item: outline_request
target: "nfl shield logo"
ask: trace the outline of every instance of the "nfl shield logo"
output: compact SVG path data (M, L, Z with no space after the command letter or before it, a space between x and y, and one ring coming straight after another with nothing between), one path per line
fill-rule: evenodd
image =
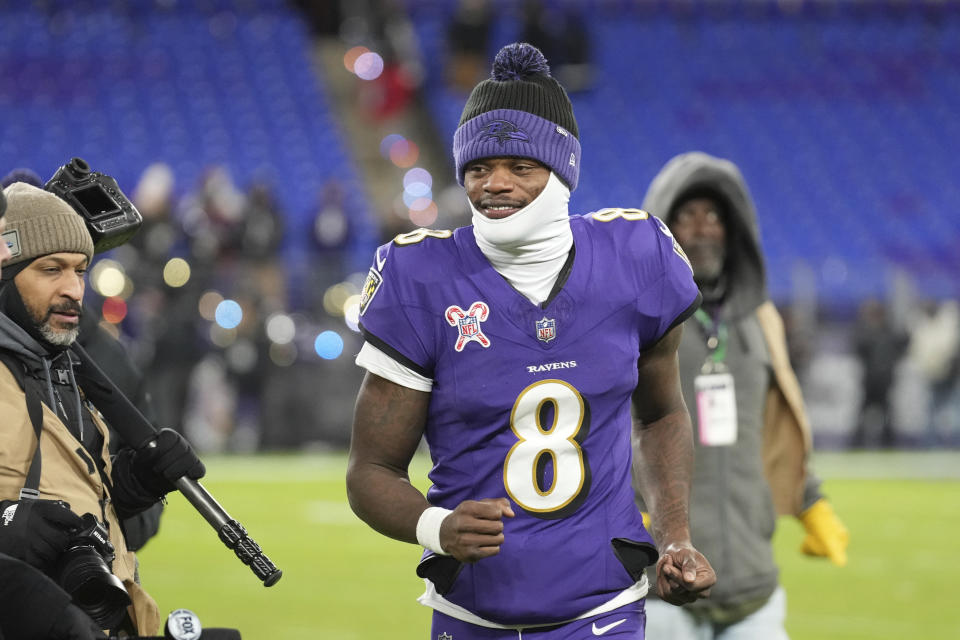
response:
M475 336L479 333L479 324L475 316L469 316L459 320L459 329L461 335L469 338Z
M556 324L554 319L548 319L545 317L535 323L537 338L545 343L553 340L556 336Z

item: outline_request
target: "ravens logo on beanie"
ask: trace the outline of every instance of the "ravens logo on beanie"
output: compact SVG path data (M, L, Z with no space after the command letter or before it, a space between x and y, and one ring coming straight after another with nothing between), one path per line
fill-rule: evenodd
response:
M466 165L471 161L487 157L521 157L535 159L550 168L573 192L578 182L581 152L579 133L572 106L566 91L551 75L547 61L538 48L526 43L515 43L503 47L495 57L490 78L479 83L473 90L464 108L458 128L454 134L453 151L458 182L462 185Z
M11 257L3 263L4 268L45 255L64 252L85 254L91 261L94 253L94 245L83 218L66 202L54 194L37 187L21 182L15 182L2 191L6 199L6 228L2 238L8 245L11 251Z

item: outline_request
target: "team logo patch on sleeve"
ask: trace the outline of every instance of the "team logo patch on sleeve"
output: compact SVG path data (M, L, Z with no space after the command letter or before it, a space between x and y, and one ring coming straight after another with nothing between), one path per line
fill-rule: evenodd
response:
M383 281L382 275L377 271L371 267L362 289L360 304L360 315L363 315L372 301L379 289Z
M457 305L450 305L445 312L445 317L448 323L458 329L458 336L454 347L457 352L461 352L468 342L476 341L484 348L490 347L491 342L483 333L480 327L480 323L486 320L489 314L489 307L485 302L477 301L472 304L466 312Z

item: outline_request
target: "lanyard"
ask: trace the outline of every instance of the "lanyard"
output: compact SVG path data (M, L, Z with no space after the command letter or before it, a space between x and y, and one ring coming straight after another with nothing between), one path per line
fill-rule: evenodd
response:
M722 322L714 322L708 314L702 309L697 309L694 314L695 318L699 323L707 336L707 347L711 350L710 359L715 363L721 363L725 360L728 340L728 329L726 324Z

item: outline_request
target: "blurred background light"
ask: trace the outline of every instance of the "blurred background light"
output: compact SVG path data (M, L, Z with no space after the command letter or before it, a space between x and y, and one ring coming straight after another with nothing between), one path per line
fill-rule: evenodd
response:
M320 333L315 340L314 347L317 354L322 358L328 360L333 360L340 356L343 351L344 346L344 342L341 336L333 330L327 330Z
M419 227L427 227L434 224L437 220L439 213L436 203L429 201L423 209L417 209L411 208L409 211L409 217L412 223Z
M227 328L223 327L218 324L210 324L209 336L212 343L218 347L223 348L229 347L237 339L237 330L234 328Z
M211 322L215 321L215 316L218 306L224 299L223 295L216 291L210 290L203 293L199 299L198 304L198 310L202 318Z
M428 170L419 167L415 167L407 171L404 175L403 183L405 188L409 189L414 184L420 184L425 185L427 191L432 187L433 181L432 176Z
M265 331L268 338L272 343L282 345L292 342L296 333L296 326L294 320L289 315L282 313L279 313L269 316L265 324Z
M419 157L419 147L412 141L406 139L402 139L396 141L390 145L389 152L389 158L397 167L404 168L410 167L416 163Z
M382 57L378 54L374 52L366 52L359 55L354 64L354 71L359 78L366 80L373 80L379 77L383 71L384 67L384 62Z
M164 265L163 274L163 279L166 284L171 287L176 288L182 287L189 281L191 273L190 265L183 258L172 258Z
M360 56L369 52L369 49L363 46L355 46L347 50L344 56L344 65L347 70L352 73L355 73L355 65L357 60Z
M297 347L292 342L285 344L274 343L270 345L268 353L270 358L273 363L280 367L290 367L296 360L298 353Z
M215 320L218 325L226 329L233 329L240 325L243 319L243 312L240 304L233 300L225 299L218 304L215 311Z
M400 134L392 133L382 138L379 148L381 154L385 159L389 159L390 157L391 150L395 144L406 139Z
M95 290L101 295L105 297L111 297L120 295L124 290L126 283L125 270L121 264L111 259L101 259L91 268L90 280Z
M102 315L103 319L112 324L118 324L123 321L127 314L128 309L125 301L118 297L109 297L104 300L102 307Z
M337 317L342 317L344 310L344 305L348 298L358 293L358 291L352 283L346 282L342 282L329 287L326 291L323 297L323 305L326 312L332 316Z

